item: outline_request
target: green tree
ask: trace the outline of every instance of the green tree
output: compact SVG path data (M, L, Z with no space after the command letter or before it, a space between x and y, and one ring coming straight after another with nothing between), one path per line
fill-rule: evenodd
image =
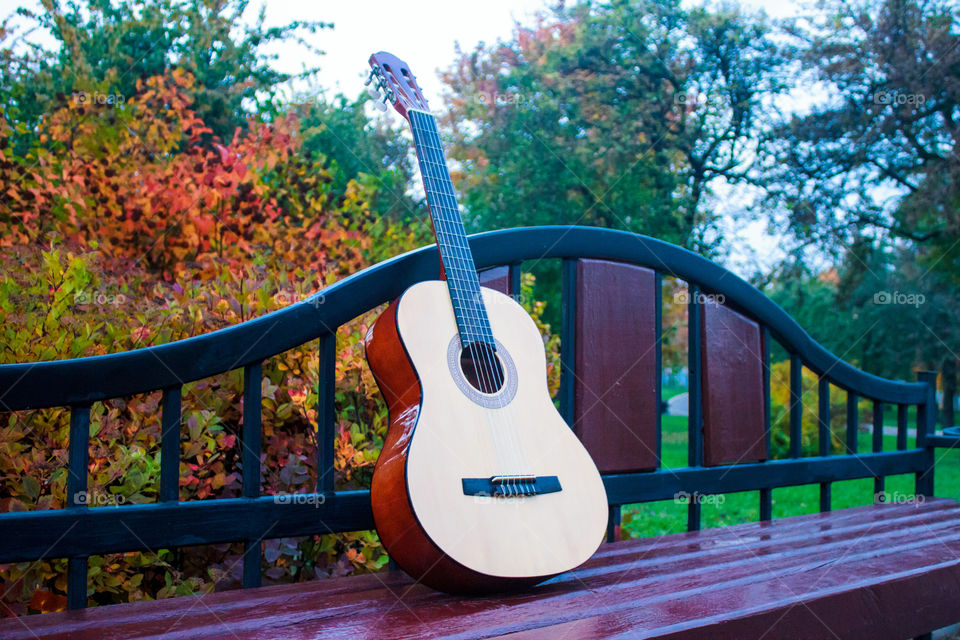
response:
M61 3L56 0L43 0L44 13L35 14L22 8L16 13L27 22L27 28L37 28L51 35L59 45L55 50L29 44L13 31L8 20L4 26L4 67L0 76L0 89L7 119L21 124L20 138L30 138L42 117L56 110L58 95L72 97L101 95L128 97L135 93L137 80L162 75L176 66L190 72L196 80L193 95L198 113L218 137L229 142L237 126L244 127L252 114L268 118L277 114L272 105L278 87L292 77L271 67L278 54L266 52L270 44L281 41L296 41L309 50L318 51L303 38L333 25L321 22L298 22L267 29L263 8L251 25L240 20L248 5L248 0L206 0L198 3L185 0L91 0ZM305 69L301 76L312 76L318 69Z
M333 99L306 101L299 108L306 153L323 153L329 161L328 171L332 178L332 193L343 195L350 181L372 182L374 196L369 206L378 215L393 220L426 219L426 213L422 199L413 198L407 191L413 179L413 165L410 144L387 117L374 122L366 116L364 109L368 99L365 94L353 101L338 93Z
M788 30L795 38L793 52L803 68L797 85L822 84L828 98L805 115L795 115L772 132L775 140L768 157L772 198L788 212L788 229L801 241L826 247L849 246L861 232L898 238L914 243L935 260L960 237L960 212L958 208L960 159L952 152L960 134L960 37L957 33L960 17L954 5L936 0L861 0L853 2L828 1L820 18L810 23L788 23Z
M942 368L950 378L944 382L951 388L959 346L954 328L960 321L960 307L953 292L960 280L960 161L955 152L960 133L960 15L955 4L934 0L828 0L815 17L786 24L787 33L793 38L790 54L798 61L797 89L819 84L827 98L805 114L794 115L772 131L765 169L769 197L765 204L783 211L779 227L793 240L792 255L826 254L843 263L846 290L828 323L846 322L856 335L863 365L870 371L909 377L910 367ZM885 293L924 298L923 305L874 304L874 297Z
M518 27L510 41L480 47L465 56L445 75L453 157L463 170L456 176L471 224L486 228L533 224L593 224L644 233L701 250L710 250L714 216L709 210L710 187L719 179L735 182L747 179L758 136L760 100L778 89L775 72L780 62L763 18L729 10L683 9L678 1L623 0L607 3L582 2L540 15L533 27Z

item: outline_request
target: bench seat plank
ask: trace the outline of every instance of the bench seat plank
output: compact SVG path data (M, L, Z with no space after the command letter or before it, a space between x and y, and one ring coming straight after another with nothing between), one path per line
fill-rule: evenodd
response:
M960 504L952 500L930 499L921 504L884 504L603 545L589 562L529 592L502 597L460 598L431 591L398 572L102 607L0 621L0 638L84 638L123 639L147 635L168 638L230 637L243 638L291 638L346 637L375 638L575 637L700 638L800 637L809 638L908 638L960 620Z

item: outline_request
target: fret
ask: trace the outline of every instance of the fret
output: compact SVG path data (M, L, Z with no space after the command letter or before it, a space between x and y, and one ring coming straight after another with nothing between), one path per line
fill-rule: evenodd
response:
M444 263L460 269L470 274L476 272L472 261L467 255L454 255L453 253L449 253L445 258ZM453 247L446 246L443 248L448 248L454 251ZM467 279L471 279L469 275Z
M463 304L457 305L455 304L453 305L456 310L465 311L471 311L479 309L479 303L469 306Z
M460 310L469 310L469 308L462 305L458 307L455 306L455 308L457 308ZM480 305L474 305L474 308L476 308ZM465 317L469 319L469 316L465 316Z
M464 274L464 277L460 280L464 285L468 286L472 283L469 277L473 270L467 267L451 265L445 265L446 270L453 273L447 275L454 275L458 272Z
M463 326L458 324L459 331L465 342L485 342L490 343L494 342L493 336L488 329L477 331L472 330L468 327Z

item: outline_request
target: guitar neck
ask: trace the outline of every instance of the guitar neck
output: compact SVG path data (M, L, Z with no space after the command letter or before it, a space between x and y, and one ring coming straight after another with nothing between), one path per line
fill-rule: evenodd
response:
M441 260L444 276L447 283L463 348L473 343L495 344L485 306L481 297L479 279L451 181L434 116L424 111L410 109L408 115L413 134L418 161Z

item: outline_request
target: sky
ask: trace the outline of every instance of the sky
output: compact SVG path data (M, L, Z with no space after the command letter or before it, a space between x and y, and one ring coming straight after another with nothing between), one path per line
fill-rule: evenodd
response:
M367 62L371 53L382 50L390 52L408 63L432 108L443 108L439 71L450 67L456 58L457 43L465 51L472 50L479 42L491 43L510 37L516 23L530 24L535 13L553 4L553 0L485 0L479 3L448 0L406 0L402 2L342 0L271 0L262 3L253 0L246 14L252 22L262 6L266 7L267 26L280 26L295 20L314 20L334 23L334 28L318 31L314 44L326 53L316 57L297 44L287 43L270 50L280 55L274 66L283 71L296 72L306 67L318 66L322 69L318 81L326 91L354 97L360 93L369 68ZM726 265L744 276L770 268L780 256L780 239L769 234L765 220L736 221L728 215L721 227L731 254L724 261ZM741 0L740 5L751 10L763 10L774 19L801 13L801 4L792 0ZM740 210L750 194L720 187L718 210L732 213ZM39 11L39 1L15 2L0 0L0 16L5 16L21 5ZM400 117L390 112L387 117Z

